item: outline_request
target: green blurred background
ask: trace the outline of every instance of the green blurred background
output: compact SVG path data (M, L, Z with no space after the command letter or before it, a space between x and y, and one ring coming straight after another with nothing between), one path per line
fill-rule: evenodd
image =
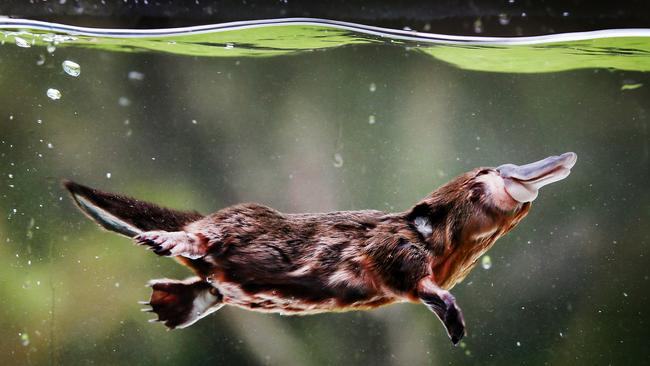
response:
M0 54L0 354L5 364L121 364L416 365L420 364L487 365L643 364L649 362L649 223L650 139L648 128L650 74L636 71L649 69L650 57L640 51L633 55L638 68L572 68L594 65L577 62L570 50L558 56L557 47L539 48L505 72L490 72L490 68L512 63L506 54L486 61L464 48L449 64L411 47L374 42L266 57L204 57L155 52L118 52L97 48L58 47L52 54L40 45L22 49L6 36ZM61 177L177 208L209 212L243 201L259 202L289 213L364 209L403 210L454 176L475 167L525 163L573 150L580 158L569 179L544 188L527 218L489 252L493 266L488 270L478 267L453 291L465 313L469 335L459 347L452 347L439 321L422 305L399 304L373 311L296 317L262 314L227 307L187 329L168 332L159 324L149 324L136 302L150 296L144 285L150 278L184 278L191 273L168 258L158 258L114 234L104 232L78 212L59 185ZM538 65L545 57L554 64L576 65L565 71L537 73L524 65ZM75 78L63 73L61 62L70 59L81 65L81 75ZM591 59L629 57L622 53L582 52ZM48 88L60 89L63 98L53 101L45 95Z

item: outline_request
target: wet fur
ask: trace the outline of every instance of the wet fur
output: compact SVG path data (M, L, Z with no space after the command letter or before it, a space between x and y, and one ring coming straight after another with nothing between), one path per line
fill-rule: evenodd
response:
M198 259L176 258L189 267L203 280L213 286L224 303L259 311L299 314L372 308L399 301L422 301L442 318L455 343L464 335L464 321L448 290L467 275L478 259L496 240L514 227L528 212L530 204L526 203L507 213L491 205L482 185L475 179L486 169L476 169L458 177L429 195L409 210L399 213L386 213L378 211L349 211L318 214L284 214L259 204L241 204L223 209L209 216L167 209L127 197L103 192L70 182L64 183L79 205L77 196L81 196L143 231L152 230L183 231L197 235L207 249L205 256ZM456 317L450 325L444 319L448 314ZM99 218L80 206L94 221ZM116 231L108 224L100 222L107 229ZM421 229L424 222L430 225L426 230Z

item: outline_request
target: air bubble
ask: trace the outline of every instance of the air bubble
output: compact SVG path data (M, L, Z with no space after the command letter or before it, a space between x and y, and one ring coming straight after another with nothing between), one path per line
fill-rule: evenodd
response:
M370 123L371 125L376 123L376 119L375 115L369 115L368 121L369 125Z
M61 98L61 92L58 90L53 88L49 88L46 93L46 94L49 98L53 100L57 100Z
M74 77L78 77L80 74L80 65L70 60L65 60L62 64L63 70L69 75Z
M375 92L377 88L377 87L375 83L371 83L369 86L369 91L371 92Z
M30 342L30 339L28 334L26 333L19 333L21 345L26 347L29 346Z
M505 26L509 24L510 22L510 18L507 14L503 13L501 13L500 15L499 13L498 20L500 25Z
M26 40L20 37L15 36L15 44L20 47L24 48L28 48L31 47L30 43Z
M484 255L481 260L481 265L483 269L488 270L492 267L492 261L489 255Z

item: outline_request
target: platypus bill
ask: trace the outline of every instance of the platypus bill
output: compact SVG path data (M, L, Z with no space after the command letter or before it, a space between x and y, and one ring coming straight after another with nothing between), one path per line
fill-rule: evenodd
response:
M508 164L495 168L478 168L458 176L433 192L405 212L389 213L371 210L308 214L284 214L259 204L249 203L228 207L206 216L196 212L172 210L124 196L100 191L69 181L63 183L79 208L92 219L105 228L126 236L160 256L170 256L192 269L197 275L182 281L164 279L150 281L153 292L145 310L157 313L157 319L170 328L184 328L227 304L257 311L299 314L368 309L397 302L421 302L434 312L444 325L453 343L457 344L465 334L465 326L461 310L448 290L464 278L493 243L524 218L542 186L566 178L577 159L577 154L570 152L522 166Z

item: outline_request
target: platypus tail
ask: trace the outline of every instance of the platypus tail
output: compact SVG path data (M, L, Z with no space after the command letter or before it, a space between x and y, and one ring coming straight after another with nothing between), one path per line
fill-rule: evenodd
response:
M70 193L76 204L86 215L106 229L129 237L133 237L143 232L155 230L178 231L187 224L203 217L200 213L193 211L180 211L164 208L157 205L121 195L100 191L65 179L62 184Z

